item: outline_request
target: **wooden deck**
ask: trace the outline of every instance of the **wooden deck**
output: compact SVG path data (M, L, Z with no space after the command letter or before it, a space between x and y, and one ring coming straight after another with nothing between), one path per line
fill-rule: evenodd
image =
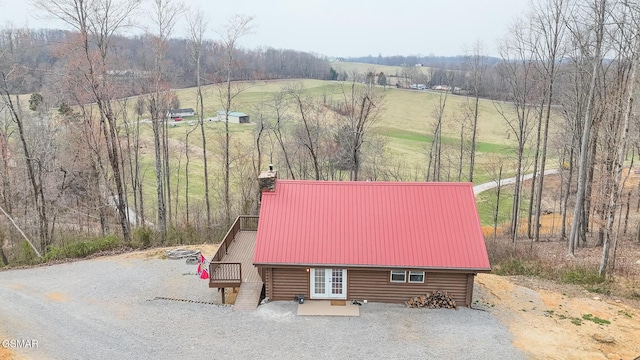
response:
M234 262L241 263L242 273L242 282L260 282L262 281L258 273L257 269L253 264L253 259L256 236L256 231L240 231L236 236L229 247L227 254L223 257L221 261L226 262Z
M253 264L253 259L256 236L256 231L239 231L229 246L228 252L224 256L221 261L226 262L234 262L241 263L242 275L242 281L233 308L234 311L245 310L254 310L257 308L261 293L263 284L262 280L259 275L257 269Z

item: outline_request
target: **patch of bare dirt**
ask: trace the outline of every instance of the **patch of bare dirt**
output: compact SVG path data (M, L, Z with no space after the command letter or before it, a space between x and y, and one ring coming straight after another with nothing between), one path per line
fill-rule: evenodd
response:
M514 345L534 358L556 359L633 359L640 355L640 308L637 303L629 300L606 297L601 295L588 293L576 286L562 285L539 279L507 277L488 274L479 274L476 280L478 291L473 306L486 309L495 315L512 332Z
M477 277L478 291L475 306L492 312L512 332L514 345L534 358L549 359L634 359L640 355L640 302L633 299L640 295L640 244L635 236L640 215L636 210L638 199L637 190L640 178L636 173L631 175L624 186L631 192L631 197L623 196L623 210L629 198L630 204L628 231L619 237L615 251L615 269L609 269L609 278L606 284L591 286L607 288L615 297L587 291L583 286L562 284L552 281L535 277L505 277L494 275L482 274ZM572 269L577 266L587 269L597 269L602 255L602 246L596 246L598 236L595 232L587 235L587 243L577 247L574 257L567 257L567 243L560 240L561 217L559 213L559 176L545 177L545 200L540 225L541 242L532 243L527 237L526 219L522 219L519 230L521 236L515 248L511 245L511 240L501 236L504 229L508 229L508 223L498 227L498 239L493 239L493 227L483 227L489 250L493 252L508 248L521 259L529 259L542 266L549 272ZM625 222L621 220L620 229L624 233ZM570 216L567 220L567 226L572 225ZM614 248L609 263L613 262ZM625 219L625 211L620 218Z
M7 348L1 347L0 348L0 360L2 360L17 359L11 350Z

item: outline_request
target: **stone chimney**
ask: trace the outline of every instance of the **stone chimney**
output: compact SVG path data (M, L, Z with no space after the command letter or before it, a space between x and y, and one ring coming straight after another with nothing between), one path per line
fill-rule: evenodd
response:
M259 191L258 195L258 199L257 210L259 215L261 205L262 193L267 192L275 192L276 188L277 172L273 168L273 164L268 165L270 170L262 171L258 177Z
M269 170L263 171L260 174L258 178L259 188L260 193L265 192L275 192L276 181L277 177L277 171L273 170L273 166L271 163L269 166Z

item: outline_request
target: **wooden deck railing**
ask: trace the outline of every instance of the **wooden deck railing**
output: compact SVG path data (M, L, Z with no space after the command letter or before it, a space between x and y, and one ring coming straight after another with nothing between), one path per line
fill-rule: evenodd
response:
M210 282L209 287L214 288L239 287L242 282L242 276L241 263L212 262L210 264Z
M237 234L241 231L256 231L259 217L251 215L239 215L236 219L224 237L217 251L210 262L210 279L209 288L239 287L241 285L242 277L241 263L222 262L223 258L228 252Z
M213 256L212 261L221 261L228 252L229 249L232 242L235 238L238 232L243 231L256 231L258 222L258 216L250 215L239 215L236 219L226 234L221 243L215 255Z
M240 220L240 230L245 231L257 231L259 217L258 216L246 215L242 215L237 218Z

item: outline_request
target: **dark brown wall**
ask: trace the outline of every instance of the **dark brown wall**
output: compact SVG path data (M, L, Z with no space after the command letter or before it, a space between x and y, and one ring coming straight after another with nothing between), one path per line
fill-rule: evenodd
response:
M456 301L457 305L469 307L471 302L474 275L466 273L449 273L443 272L433 273L425 272L425 283L418 284L410 283L389 283L390 270L376 269L347 268L347 299L366 300L375 302L402 303L413 296L419 296L436 290L445 291ZM266 295L272 300L294 300L296 294L303 294L309 298L309 274L306 267L302 268L288 267L290 268L263 268L264 280L266 288Z
M378 270L350 269L347 276L348 282L348 299L365 300L377 302L398 303L402 303L411 297L416 296L424 295L429 292L440 290L445 291L454 299L459 306L470 306L470 297L468 297L468 274L464 273L425 273L425 283L420 284L410 283L389 283L390 270Z
M265 271L265 277L264 281L266 286L265 293L271 300L294 300L295 295L302 294L309 298L309 274L306 270L306 268L267 268Z

